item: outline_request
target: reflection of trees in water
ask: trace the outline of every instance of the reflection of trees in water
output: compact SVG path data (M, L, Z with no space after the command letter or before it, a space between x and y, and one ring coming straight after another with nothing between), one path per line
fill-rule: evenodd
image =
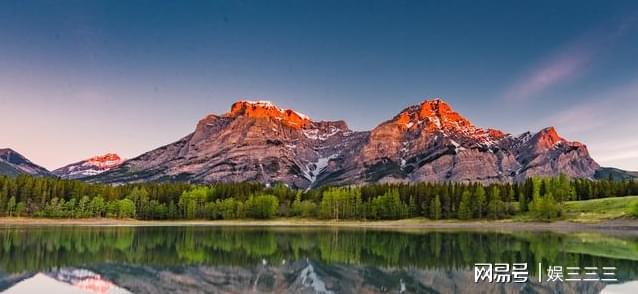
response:
M210 265L254 265L265 259L273 263L279 263L283 260L298 260L306 257L325 263L330 263L392 267L412 266L424 269L445 270L469 270L476 262L528 262L531 273L536 273L536 264L571 266L616 266L620 278L634 277L638 268L638 241L617 239L590 235L569 235L539 232L506 234L498 233L452 232L403 233L399 232L360 230L277 230L242 228L171 227L124 227L90 228L49 227L45 228L7 228L0 230L0 240L2 244L0 255L0 265L6 272L37 271L48 270L61 266L83 266L104 263L121 263L172 266L205 264Z

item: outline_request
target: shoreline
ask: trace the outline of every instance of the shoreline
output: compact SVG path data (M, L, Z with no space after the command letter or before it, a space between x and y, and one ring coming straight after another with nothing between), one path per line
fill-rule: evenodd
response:
M436 221L424 219L415 219L368 221L347 220L343 221L312 219L288 218L280 218L265 220L145 220L105 218L67 219L18 217L0 217L0 227L27 226L58 226L81 227L146 227L179 226L237 227L305 228L332 228L410 230L442 230L501 231L545 231L564 232L597 231L638 235L638 219L622 219L608 220L592 223L571 222L563 220L552 222L527 222L515 221L510 219L489 221L485 220L475 221L442 220Z

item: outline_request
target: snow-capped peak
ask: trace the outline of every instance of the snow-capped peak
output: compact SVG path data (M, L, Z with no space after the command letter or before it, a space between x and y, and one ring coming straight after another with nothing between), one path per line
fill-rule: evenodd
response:
M300 112L290 109L283 109L277 106L272 102L268 100L240 100L236 102L232 105L239 103L243 103L254 106L254 107L269 108L275 109L279 112L283 113L288 112L293 113L300 117L301 118L306 120L310 120L309 116Z
M263 107L276 107L271 101L267 100L258 100L254 101L248 100L241 100L237 102L242 102L253 105Z
M53 171L53 174L66 179L77 179L96 175L105 172L122 164L124 161L118 154L114 153L105 153L107 154L95 156L85 160L71 164Z
M105 168L110 168L118 165L121 164L122 160L120 156L118 154L114 153L107 153L107 154L95 156L86 160L83 164L84 166L90 165L104 169Z
M305 120L311 120L309 116L303 113L293 110L290 110L300 117Z
M278 107L269 101L263 100L254 101L246 100L241 100L232 104L230 112L225 116L236 117L242 116L252 118L268 118L280 121L287 126L299 129L308 127L312 124L312 120L305 114L289 109L283 109Z
M476 127L467 119L452 109L450 105L441 98L437 97L432 99L425 100L418 105L414 105L406 108L393 119L397 124L411 130L418 126L418 130L424 129L428 132L442 132L445 134L457 133L462 134L480 139L488 138L495 139L499 139L505 136L503 132L493 129L483 129Z

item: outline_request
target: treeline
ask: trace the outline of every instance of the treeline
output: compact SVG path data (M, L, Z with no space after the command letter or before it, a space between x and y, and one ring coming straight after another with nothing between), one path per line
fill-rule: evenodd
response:
M0 216L26 216L70 218L109 217L145 219L232 219L249 218L262 219L280 216L292 216L329 219L353 219L372 220L423 217L434 219L498 219L522 213L541 219L549 219L561 216L563 201L638 195L638 182L605 180L595 181L584 179L571 180L565 176L550 178L531 178L521 183L488 185L453 183L376 184L355 187L329 187L304 191L292 189L280 184L267 186L256 183L220 183L208 185L199 185L180 183L151 183L124 185L91 184L79 181L21 175L14 178L0 176Z

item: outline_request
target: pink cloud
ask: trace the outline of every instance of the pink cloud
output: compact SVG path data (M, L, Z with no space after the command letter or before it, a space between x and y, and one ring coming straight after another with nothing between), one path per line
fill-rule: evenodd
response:
M569 81L586 72L589 66L601 51L609 49L618 38L636 21L635 17L625 18L622 22L612 25L607 25L595 30L585 33L581 37L569 42L551 54L542 59L537 65L533 66L506 90L504 94L504 99L512 101L519 101L528 99L550 88L563 82Z
M549 59L538 66L516 82L512 87L507 90L505 96L507 99L520 100L526 99L538 93L561 82L568 80L582 71L591 60L593 55L591 50L585 50L576 48L573 52L565 53L550 57Z

